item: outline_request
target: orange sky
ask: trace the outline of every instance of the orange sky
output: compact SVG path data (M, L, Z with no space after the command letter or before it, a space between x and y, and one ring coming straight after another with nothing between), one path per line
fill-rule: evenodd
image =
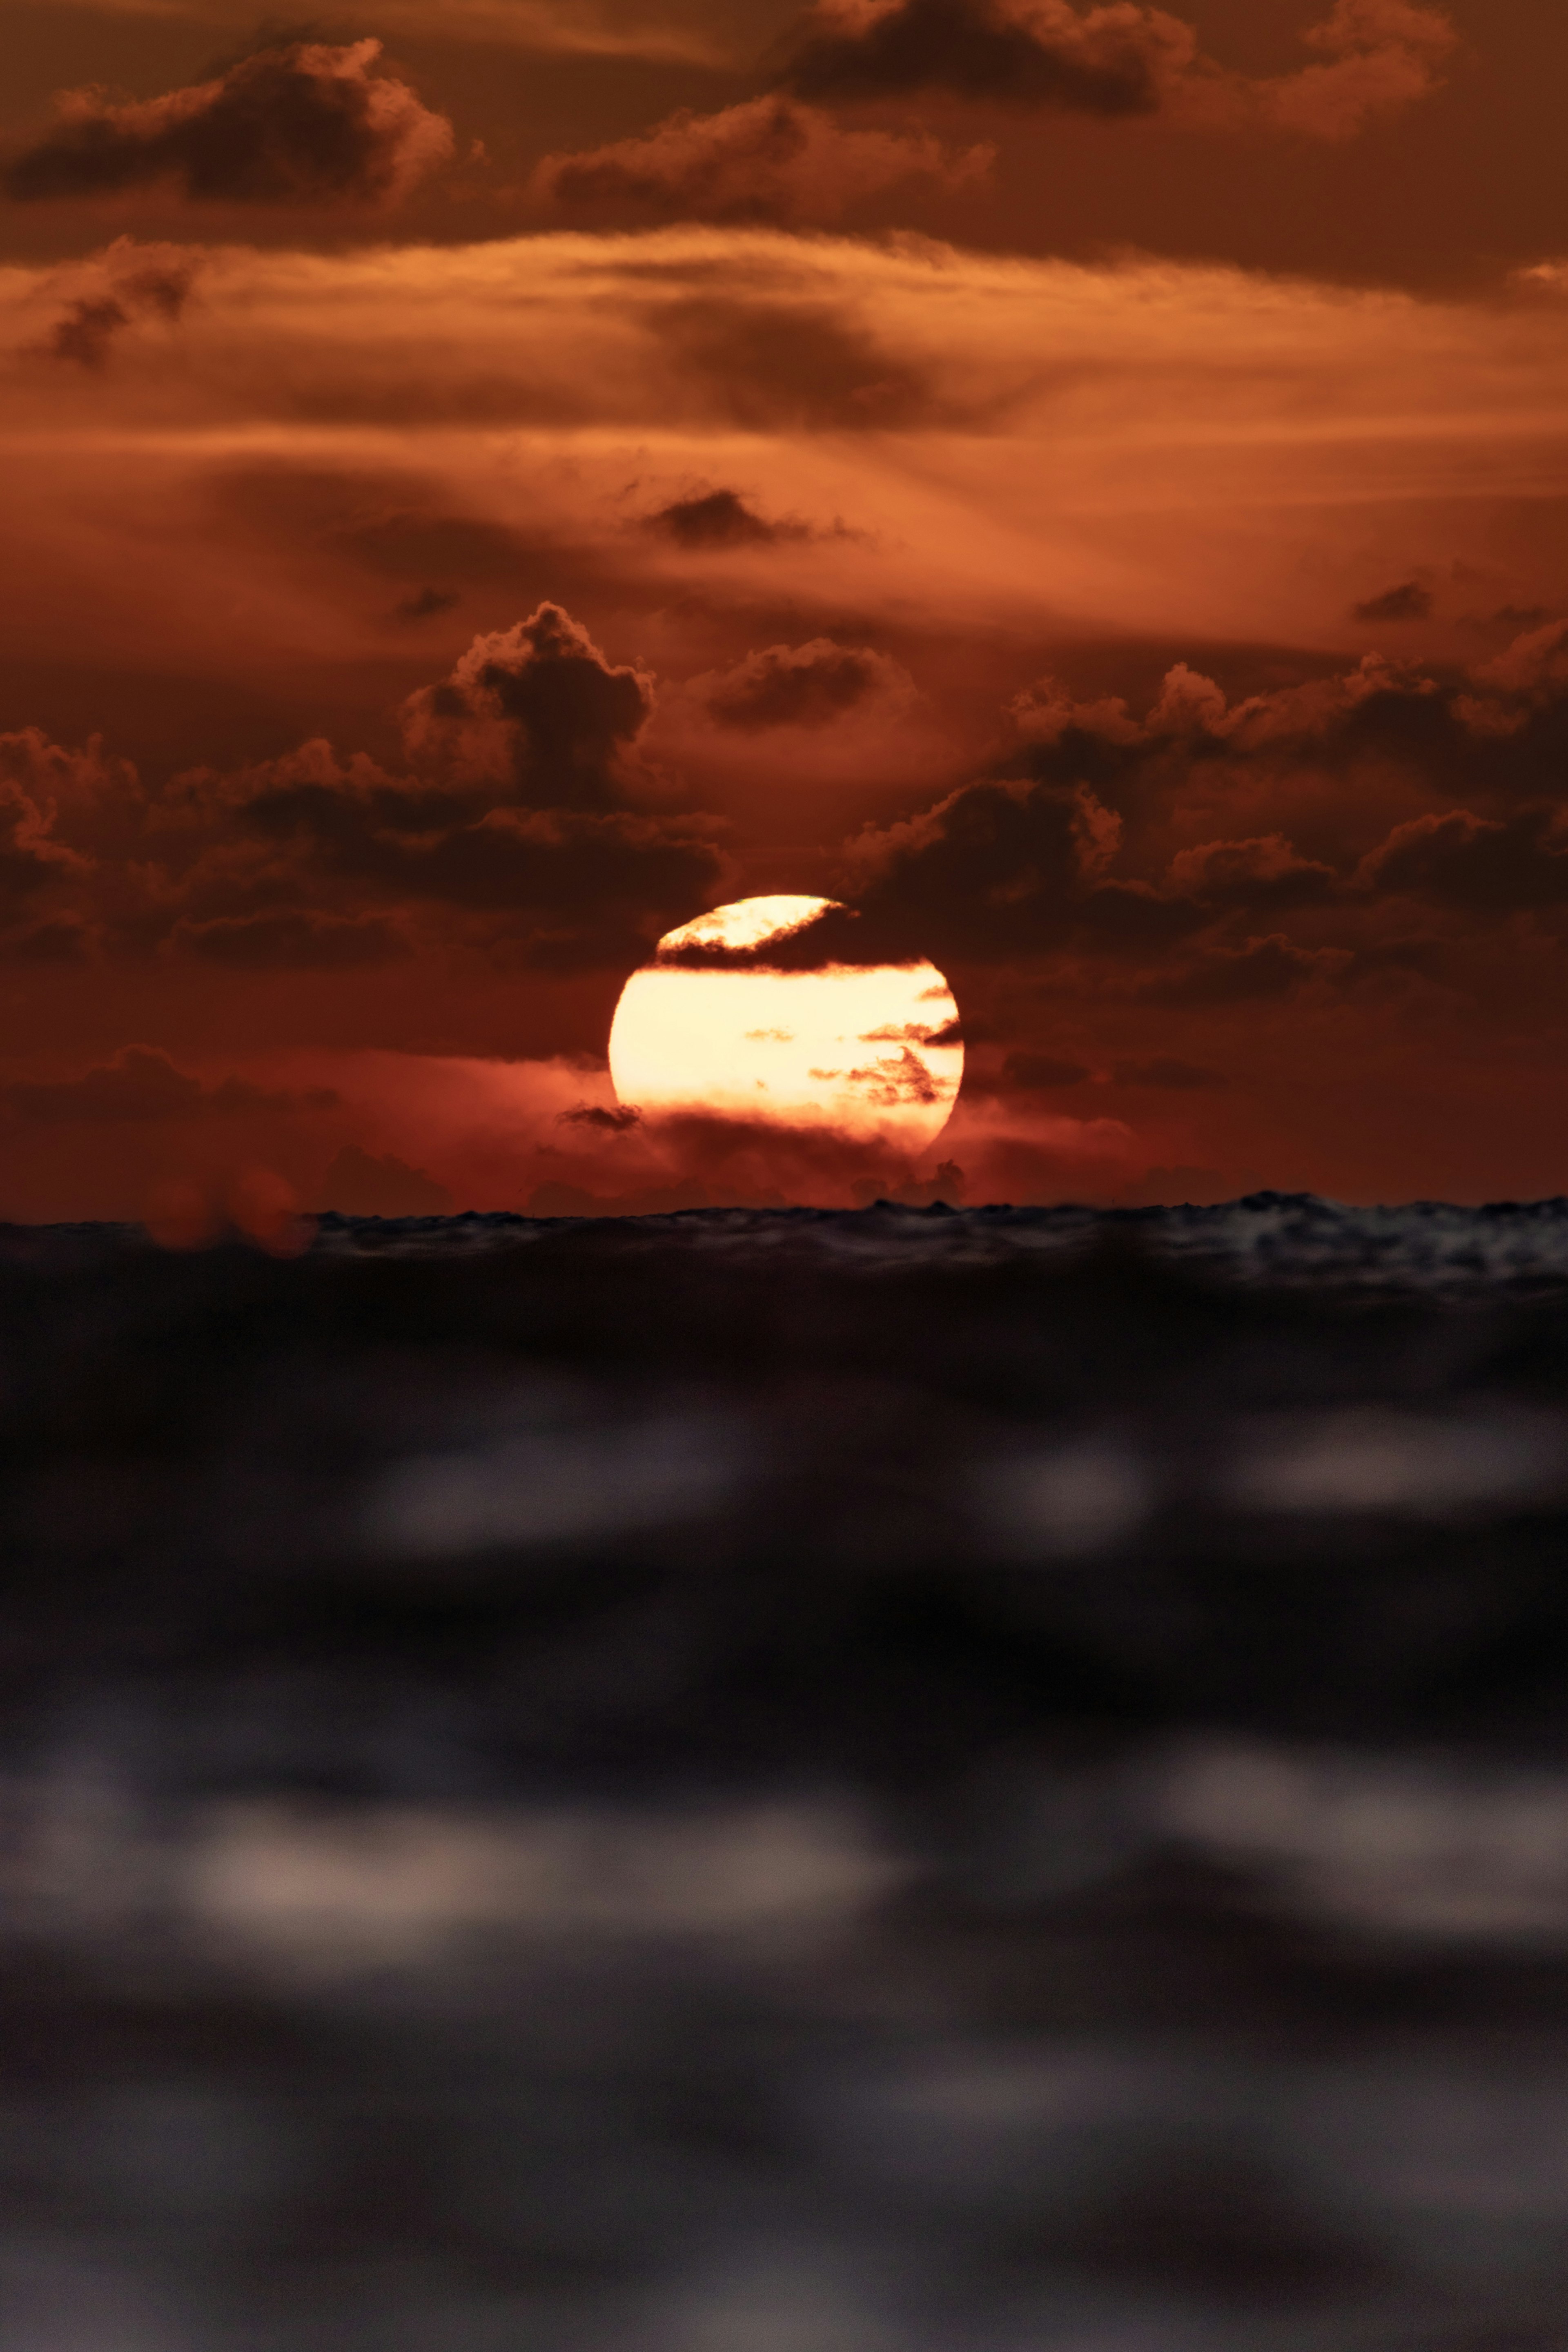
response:
M12 75L0 136L0 422L7 488L0 530L0 1216L137 1215L179 1191L216 1202L262 1174L308 1205L654 1206L705 1198L852 1198L959 1165L969 1199L1218 1197L1261 1182L1358 1198L1528 1196L1568 1188L1563 1093L1568 717L1568 194L1557 160L1568 19L1539 0L1215 0L1168 9L1047 0L864 0L807 11L692 0L390 0L272 43L231 0L91 6L0 5ZM968 1059L953 1123L913 1171L700 1122L675 1146L618 1118L603 1055L617 992L662 933L718 902L774 890L824 895L855 908L868 960L933 960L960 1003Z

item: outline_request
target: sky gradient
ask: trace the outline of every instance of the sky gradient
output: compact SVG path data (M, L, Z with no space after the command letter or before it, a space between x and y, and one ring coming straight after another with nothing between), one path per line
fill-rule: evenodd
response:
M838 6L397 0L270 34L225 0L159 6L0 6L12 72L0 136L0 424L7 483L0 544L0 1217L149 1216L174 1238L225 1213L265 1230L285 1207L657 1207L721 1199L931 1198L939 1163L971 1201L1213 1199L1265 1184L1357 1199L1528 1197L1568 1189L1568 836L1563 780L1568 740L1568 191L1558 161L1568 21L1541 0L1222 0L1178 8L960 0L849 0ZM840 901L833 956L937 964L959 1003L967 1059L954 1119L918 1165L702 1120L658 1136L614 1100L604 1050L619 990L672 927L757 891Z

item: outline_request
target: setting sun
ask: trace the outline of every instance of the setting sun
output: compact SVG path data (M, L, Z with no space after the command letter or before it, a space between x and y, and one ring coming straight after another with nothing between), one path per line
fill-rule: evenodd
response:
M796 939L837 903L816 898L768 895L721 908L661 938L654 961L629 979L616 1010L608 1046L611 1078L620 1100L652 1117L698 1113L800 1128L819 1128L916 1156L936 1138L950 1116L963 1071L955 1002L944 976L928 961L907 966L828 963L818 969L777 969L765 961L769 944ZM695 950L756 959L727 968L692 968L672 960Z

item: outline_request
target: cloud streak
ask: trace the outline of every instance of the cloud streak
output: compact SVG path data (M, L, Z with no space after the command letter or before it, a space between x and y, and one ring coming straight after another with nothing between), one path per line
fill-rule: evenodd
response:
M993 159L992 148L948 149L928 133L844 129L820 110L775 93L707 116L682 110L647 133L583 152L550 155L537 167L531 186L535 201L552 212L587 221L832 222L858 200L916 178L954 188L984 173Z

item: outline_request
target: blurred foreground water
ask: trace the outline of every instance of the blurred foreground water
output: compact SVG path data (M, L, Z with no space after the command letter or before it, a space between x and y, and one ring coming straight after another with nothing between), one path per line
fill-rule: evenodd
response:
M1360 1212L1268 1195L1216 1211L728 1213L608 1222L325 1220L306 1255L167 1254L117 1228L1 1230L0 2341L9 2352L1562 2352L1568 2333L1568 1205Z

